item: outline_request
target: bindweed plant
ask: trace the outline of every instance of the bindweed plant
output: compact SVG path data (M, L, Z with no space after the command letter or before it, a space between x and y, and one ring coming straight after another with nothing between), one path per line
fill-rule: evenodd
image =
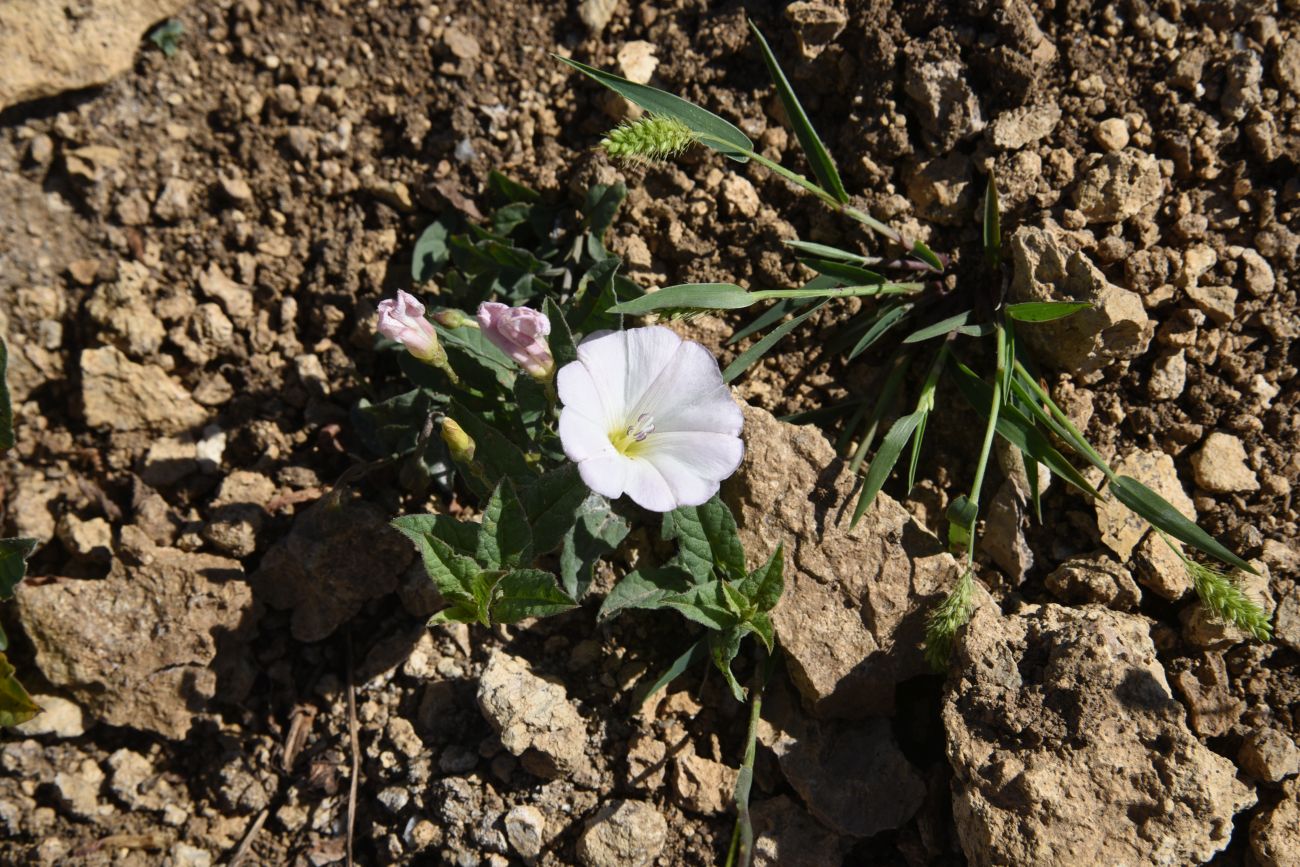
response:
M907 489L913 486L928 419L936 408L936 392L946 376L982 421L979 455L968 492L953 498L947 511L949 547L966 560L959 581L929 617L925 651L936 668L946 667L954 635L970 618L974 596L974 557L981 493L995 437L1001 437L1024 454L1035 514L1041 521L1040 465L1091 499L1113 497L1153 526L1182 558L1202 603L1222 619L1246 627L1261 641L1269 637L1269 619L1224 572L1199 564L1182 552L1179 542L1233 569L1255 570L1137 479L1115 473L1050 396L1017 333L1076 313L1090 305L1070 300L1008 303L1009 272L1001 256L1002 235L996 183L989 177L983 211L983 257L973 289L952 290L942 285L952 261L853 206L836 167L763 35L751 22L751 30L812 175L807 177L758 152L742 130L708 110L674 95L561 56L559 60L641 107L647 114L610 131L600 145L613 158L637 162L669 159L696 145L717 151L733 163L755 162L894 248L895 255L867 256L853 250L796 239L785 242L798 261L816 275L801 287L752 290L728 283L674 285L612 306L612 313L676 316L768 306L755 320L732 336L732 342L763 334L725 369L724 380L733 381L814 313L846 296L870 299L861 312L845 321L828 345L850 362L877 344L892 346L878 400L858 400L838 443L853 470L861 475L852 512L852 524L861 519L907 450ZM903 384L918 363L924 371L919 389L880 438L882 424L902 397ZM1069 458L1091 462L1106 477L1103 491L1092 486ZM991 364L992 374L981 377L970 365Z
M40 710L16 677L16 670L4 654L8 649L8 637L0 626L0 727L11 727L30 720ZM0 538L0 601L7 601L13 598L15 588L25 575L26 561L36 546L38 540L25 538ZM0 456L14 447L14 436L12 407L6 379L7 349L4 339L0 337Z
M418 239L412 265L413 284L435 287L437 301L450 304L434 311L406 290L378 305L378 329L413 387L380 401L362 400L356 410L357 426L381 461L401 460L409 491L424 495L430 484L471 501L461 518L442 513L404 515L392 524L415 544L446 605L431 623L509 624L572 610L587 596L597 562L616 551L636 521L658 523L665 540L678 542L680 553L663 566L644 566L619 580L600 611L604 620L627 608L671 609L708 631L657 683L665 685L695 660L712 660L740 701L745 693L730 668L746 635L754 634L770 654L775 644L768 613L782 591L780 550L760 569L748 573L734 518L716 493L740 463L742 415L711 353L662 326L623 329L623 315L608 310L640 290L616 274L621 261L607 252L602 239L625 192L621 186L594 186L576 220L532 191L493 173L488 186L499 204L485 227L434 222Z

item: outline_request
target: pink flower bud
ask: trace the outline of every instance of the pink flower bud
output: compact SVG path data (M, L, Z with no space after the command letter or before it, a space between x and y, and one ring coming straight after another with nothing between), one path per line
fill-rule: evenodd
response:
M379 320L378 329L383 335L402 344L415 357L432 364L440 365L445 363L445 352L439 344L434 324L424 317L425 308L415 297L399 289L396 299L386 299L378 305Z
M541 380L549 379L554 372L554 360L545 338L550 333L550 321L544 314L526 307L512 307L496 302L483 302L477 311L477 319L483 334L532 377Z

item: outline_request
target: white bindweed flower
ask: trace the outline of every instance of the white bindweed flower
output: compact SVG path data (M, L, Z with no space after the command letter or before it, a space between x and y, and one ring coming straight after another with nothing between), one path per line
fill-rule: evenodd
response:
M625 493L645 509L661 512L704 503L717 492L721 481L734 473L743 457L742 412L723 381L717 361L702 345L682 339L666 327L652 326L591 336L577 348L578 360L565 365L557 375L558 394L563 404L558 429L566 456L577 463L582 479L591 489L613 499Z

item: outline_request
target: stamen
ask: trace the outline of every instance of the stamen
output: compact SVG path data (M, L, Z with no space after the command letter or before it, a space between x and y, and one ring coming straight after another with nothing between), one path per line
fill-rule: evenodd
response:
M648 413L641 413L633 424L628 426L627 431L628 436L638 442L643 442L655 429L652 416Z

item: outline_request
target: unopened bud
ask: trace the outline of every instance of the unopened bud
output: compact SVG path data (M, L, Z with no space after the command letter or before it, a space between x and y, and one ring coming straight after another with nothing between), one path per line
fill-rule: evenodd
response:
M540 381L549 381L554 373L554 360L546 340L551 328L549 319L544 314L526 307L512 307L496 302L483 302L478 309L477 319L484 336L501 350L532 377Z
M456 309L444 309L433 314L434 321L446 328L453 329L464 327L479 327L475 319Z
M475 442L456 421L450 418L444 418L441 428L441 436L452 458L458 463L468 465L472 463L475 454L476 446Z

